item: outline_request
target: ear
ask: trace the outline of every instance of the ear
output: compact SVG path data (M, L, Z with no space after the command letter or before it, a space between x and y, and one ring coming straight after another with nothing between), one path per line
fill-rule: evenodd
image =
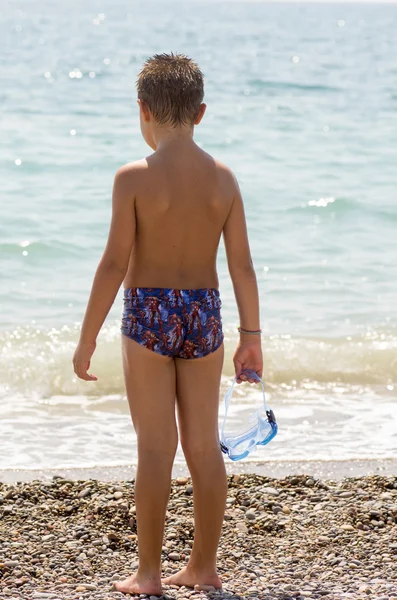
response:
M141 114L145 122L149 122L151 119L151 113L145 101L138 99L137 101L140 108Z
M198 114L194 123L196 125L198 125L201 121L205 113L207 107L205 103L202 103L200 106Z

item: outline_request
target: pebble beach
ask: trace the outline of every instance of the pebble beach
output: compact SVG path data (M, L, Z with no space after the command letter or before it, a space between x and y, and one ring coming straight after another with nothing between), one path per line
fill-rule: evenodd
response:
M234 474L228 476L229 488L223 531L218 556L218 570L223 582L223 590L164 587L164 595L148 600L255 600L321 598L332 600L345 598L387 600L397 600L397 477L380 475L334 479L318 479L309 475L291 475L277 479L255 474ZM112 582L127 577L137 566L137 537L134 495L134 480L102 481L95 479L68 479L56 474L52 479L0 484L0 598L32 600L106 600L137 597L122 594L112 589ZM173 480L167 515L162 558L163 575L171 574L186 564L193 541L193 489L189 477L178 477Z

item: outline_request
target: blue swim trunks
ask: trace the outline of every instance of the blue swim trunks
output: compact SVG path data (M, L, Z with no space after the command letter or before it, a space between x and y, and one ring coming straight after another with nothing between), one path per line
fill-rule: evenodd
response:
M121 332L141 345L155 352L165 356L189 359L203 357L219 348L223 341L222 324L220 311L221 305L220 295L218 289L199 289L187 290L163 288L129 288L124 290L124 309L122 319Z

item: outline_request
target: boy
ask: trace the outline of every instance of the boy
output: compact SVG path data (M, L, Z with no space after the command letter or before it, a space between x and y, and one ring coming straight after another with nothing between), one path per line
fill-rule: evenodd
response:
M137 573L114 585L116 590L126 593L160 595L162 591L161 558L165 516L170 489L172 468L179 436L193 483L195 531L194 542L187 566L162 582L192 587L196 584L222 588L216 569L216 556L223 520L227 490L227 479L218 436L219 390L224 351L221 324L216 257L220 237L223 232L230 274L233 282L240 318L240 341L233 358L239 383L246 378L244 371L250 369L262 376L262 360L257 282L250 254L243 204L237 183L231 171L198 147L193 140L194 126L199 124L205 113L203 77L197 65L184 55L165 54L154 56L145 63L137 82L141 129L144 139L154 151L148 158L121 167L114 179L112 220L106 247L96 272L77 348L73 360L75 372L83 380L96 381L96 376L88 374L97 336L123 281L124 285L124 310L121 329L124 376L132 420L137 435L138 461L135 485L139 564Z

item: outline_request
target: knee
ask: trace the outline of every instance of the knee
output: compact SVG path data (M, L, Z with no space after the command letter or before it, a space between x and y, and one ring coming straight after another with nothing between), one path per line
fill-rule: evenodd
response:
M173 461L175 456L178 444L178 439L177 432L170 434L167 436L156 436L156 434L147 432L148 433L137 435L138 447L138 454L140 458L145 457L163 463L168 460Z
M181 444L186 460L189 464L199 466L202 464L208 464L208 460L215 457L216 455L221 454L219 442L216 436L210 437L206 436L201 438L195 439L190 438L185 439L181 436Z

